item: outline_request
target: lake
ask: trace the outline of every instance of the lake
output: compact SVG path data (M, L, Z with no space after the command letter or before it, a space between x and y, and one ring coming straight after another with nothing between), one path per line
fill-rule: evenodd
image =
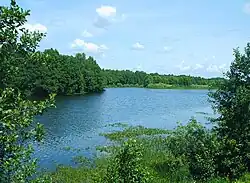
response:
M83 155L89 157L93 156L95 151L95 146L106 144L106 139L97 135L101 132L113 130L105 125L120 122L132 125L142 125L146 127L172 129L176 126L176 122L179 121L185 124L191 117L195 117L199 121L203 123L208 122L203 113L214 114L208 101L208 90L170 90L135 88L109 88L103 93L80 96L57 97L56 102L57 108L48 110L44 115L38 117L39 122L45 125L46 135L43 146L35 146L35 156L40 159L39 165L44 168L54 169L55 163L72 165L72 157L78 155ZM81 149L81 151L67 151L67 146L76 149Z

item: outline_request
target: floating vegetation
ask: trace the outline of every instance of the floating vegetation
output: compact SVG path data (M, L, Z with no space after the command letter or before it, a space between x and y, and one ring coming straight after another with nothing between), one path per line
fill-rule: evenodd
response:
M83 149L79 148L75 148L68 146L66 146L62 148L64 151L73 151L78 153Z
M158 135L169 134L170 131L169 130L153 128L148 128L141 126L136 126L134 127L130 127L126 128L122 131L117 131L109 133L101 133L100 135L105 137L110 140L115 141L119 141L127 138L131 138L145 135L150 136L154 135Z
M113 153L117 151L120 147L118 146L112 145L108 145L110 146L98 146L97 145L96 150L100 152Z
M87 167L91 166L92 163L91 160L83 156L76 156L73 158L73 162L77 164L78 165L83 166L87 166Z
M71 149L71 147L70 146L67 146L63 147L63 150L68 151L72 150Z
M105 125L105 127L117 127L126 128L130 126L126 123L119 122L117 123L116 123Z

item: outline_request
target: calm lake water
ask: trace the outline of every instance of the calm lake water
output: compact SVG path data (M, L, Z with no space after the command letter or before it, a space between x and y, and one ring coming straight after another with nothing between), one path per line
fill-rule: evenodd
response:
M207 90L166 90L154 89L132 88L111 88L100 94L95 94L83 96L63 97L57 97L56 102L57 108L48 110L43 116L38 117L39 121L46 126L46 137L43 145L35 147L35 156L40 159L40 165L44 168L54 168L56 164L72 164L72 157L78 155L83 155L91 158L95 153L95 147L99 145L103 145L107 142L105 138L98 135L101 132L112 131L111 127L104 127L109 124L120 122L127 123L131 125L142 125L146 127L172 129L176 126L176 122L179 121L185 124L192 116L203 123L207 123L204 113L214 114L208 101ZM81 151L71 151L65 150L66 146L76 149L81 149Z

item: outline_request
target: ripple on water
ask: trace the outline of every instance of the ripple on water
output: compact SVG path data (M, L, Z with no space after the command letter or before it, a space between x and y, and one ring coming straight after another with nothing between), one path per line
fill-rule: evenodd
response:
M208 91L204 90L170 90L134 88L114 88L108 89L104 92L100 94L95 94L83 96L62 97L58 97L56 101L57 108L48 110L43 116L39 116L38 120L44 124L47 132L44 144L40 146L35 146L35 156L40 159L40 165L45 168L51 168L55 167L55 163L72 164L72 157L79 154L91 157L95 151L95 147L99 145L104 145L106 142L105 138L98 135L101 132L108 131L111 127L104 127L109 123L125 122L131 125L142 125L147 127L173 129L178 121L185 123L193 116L203 123L207 121L202 113L196 112L212 113L212 110L207 100L207 95ZM65 150L65 147L70 147L74 149L82 149L80 152Z

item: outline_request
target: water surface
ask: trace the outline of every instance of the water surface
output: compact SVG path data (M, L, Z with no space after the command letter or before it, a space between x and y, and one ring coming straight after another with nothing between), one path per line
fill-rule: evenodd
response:
M132 88L111 88L100 94L93 94L84 96L62 97L57 97L56 102L57 108L48 110L44 115L37 118L45 125L46 131L46 137L43 145L36 148L35 156L39 158L41 167L50 168L55 167L55 162L61 164L72 164L72 157L79 154L87 156L92 156L95 151L95 146L106 144L106 139L97 135L101 132L111 130L105 125L112 123L125 122L131 125L142 125L147 127L171 129L175 127L177 120L185 124L192 116L203 123L208 122L201 113L207 113L212 114L212 110L208 101L207 90L168 90L154 89ZM65 147L69 147L81 149L80 153L65 150Z

